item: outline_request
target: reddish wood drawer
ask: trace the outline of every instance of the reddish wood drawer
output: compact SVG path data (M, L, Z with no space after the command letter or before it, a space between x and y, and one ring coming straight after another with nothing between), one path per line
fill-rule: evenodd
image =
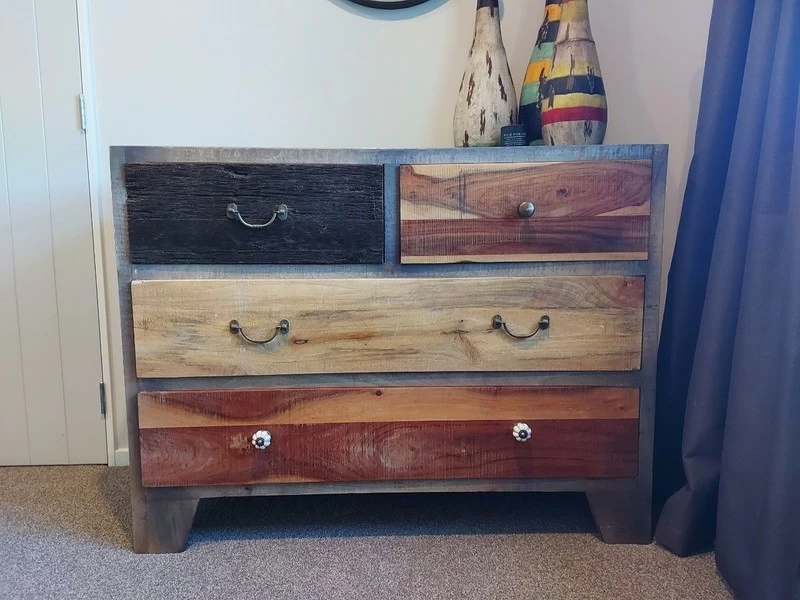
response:
M394 388L352 388L153 392L138 394L142 482L146 487L268 483L384 481L391 480L635 477L638 469L639 389L617 388L443 387L402 387ZM253 446L254 432L269 431L271 444L263 450ZM528 441L517 441L513 427L523 423L531 429Z
M628 161L594 161L546 163L434 164L404 165L400 167L401 231L401 263L503 262L597 260L647 260L652 167L649 160Z

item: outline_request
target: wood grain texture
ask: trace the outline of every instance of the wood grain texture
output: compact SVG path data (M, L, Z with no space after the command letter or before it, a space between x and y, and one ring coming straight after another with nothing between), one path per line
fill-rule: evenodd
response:
M433 255L414 258L404 262L415 265L444 265L456 263L460 264L475 263L505 263L538 262L560 263L582 261L639 261L647 259L647 255L639 252L616 252L612 253L594 253L578 254L560 253L555 255L538 253L539 254L467 254L459 255L456 262L452 255Z
M511 432L516 421L445 421L382 423L274 424L267 421L258 428L271 432L272 443L265 451L256 450L251 444L251 436L257 430L252 426L229 426L140 430L142 482L145 487L230 484L396 480L555 477L635 477L637 468L638 421L634 419L566 420L538 421L530 424L533 431L531 441L523 443L515 440Z
M179 499L177 500L146 500L141 508L141 514L134 516L139 522L134 524L140 533L134 538L134 551L138 553L174 553L184 551L199 501L195 499Z
M646 246L648 223L648 216L622 216L611 218L552 218L523 220L518 218L492 219L411 220L402 224L403 250L409 249L412 254L403 254L403 262L420 264L461 261L509 262L541 260L647 260Z
M400 169L401 259L403 263L436 262L495 261L578 260L641 260L647 258L647 250L652 168L650 161L594 161L569 163L455 164L402 165ZM518 204L529 201L535 205L535 213L525 220L517 214Z
M593 387L537 387L503 386L453 387L396 387L296 388L141 392L138 399L140 429L217 427L222 423L229 425L258 425L266 421L273 424L368 423L375 422L517 420L587 420L638 419L639 391L633 388Z
M121 317L122 366L130 448L134 538L138 547L146 547L148 537L157 536L144 518L151 500L186 500L215 497L332 494L459 492L606 491L624 493L631 481L649 495L651 478L653 405L659 305L660 265L667 156L667 146L654 145L564 147L312 150L295 148L111 147L111 165L116 251ZM131 305L131 279L264 277L278 279L341 277L342 268L333 266L292 267L275 265L139 265L134 269L129 262L124 169L128 163L295 164L385 164L386 265L351 266L346 272L360 277L425 276L563 276L612 275L647 276L642 370L629 372L525 372L419 373L291 375L213 378L213 386L362 385L480 385L484 383L524 385L642 385L638 472L634 480L581 478L475 479L238 484L183 487L144 488L141 481L137 393L157 386L172 389L208 387L209 379L195 378L150 380L137 378L134 349L134 324ZM547 262L504 264L452 264L404 268L399 266L399 165L413 164L554 162L553 161L601 162L614 161L652 161L653 169L648 261L614 262ZM650 507L637 504L640 518L649 518Z
M383 165L213 164L126 164L125 169L128 227L131 263L321 264L382 263L384 255ZM244 220L255 223L267 222L278 204L288 205L289 216L263 229L250 229L225 215L228 203L236 203Z
M591 478L572 477L552 478L441 479L332 482L272 483L201 485L186 487L179 486L142 488L147 496L161 500L243 497L324 495L443 493L510 493L533 492L571 492L584 493L588 489L601 489L616 490L621 482L633 481L637 479Z
M635 519L650 536L652 525L652 498L653 452L657 372L660 322L660 316L664 222L668 160L668 146L653 146L652 153L653 175L652 179L651 202L652 209L649 242L649 256L645 288L645 304L642 365L641 374L639 474L636 481L636 493L639 500L630 504L632 510L636 511Z
M489 277L485 278L446 278L235 280L135 281L131 284L137 371L139 377L191 377L276 374L481 371L635 370L639 368L642 343L643 277ZM290 332L265 345L250 344L229 331L230 320L237 319L251 337L269 337L282 319L290 321ZM513 333L529 333L542 315L550 316L550 327L528 340L517 340L491 327L494 314L502 315Z
M651 509L651 496L649 487L639 488L634 485L612 491L606 490L591 490L586 493L592 514L603 542L613 544L649 544L652 540Z
M519 202L532 201L536 207L535 215L541 218L630 215L647 216L650 212L649 204L652 167L650 160L588 161L537 163L427 164L400 165L400 204L402 221L453 218L491 219L518 216L516 210Z

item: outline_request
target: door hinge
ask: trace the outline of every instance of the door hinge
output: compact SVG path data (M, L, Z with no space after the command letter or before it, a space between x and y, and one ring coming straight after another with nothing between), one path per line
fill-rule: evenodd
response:
M83 93L78 95L79 109L81 130L85 133L87 131L86 110L86 106L85 97Z
M99 394L100 408L101 414L105 419L106 413L106 387L104 382L99 382Z

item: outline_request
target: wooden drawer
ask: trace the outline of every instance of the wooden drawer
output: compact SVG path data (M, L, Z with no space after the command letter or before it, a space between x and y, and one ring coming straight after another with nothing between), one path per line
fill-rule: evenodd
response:
M629 477L637 475L639 394L637 389L619 388L443 387L407 388L373 388L234 390L140 393L138 403L142 482L147 487L198 485L389 480ZM256 431L268 431L271 442L264 450L256 449L251 442ZM513 430L517 423L527 424L531 432L528 441L516 441Z
M649 160L630 161L595 161L548 163L438 164L404 165L400 167L401 223L401 263L505 262L599 260L647 260L652 166ZM519 216L522 203L531 203L534 209L530 217Z
M254 263L309 264L383 263L384 254L383 165L315 164L228 164L182 163L134 164L124 166L130 259L132 263L184 263L237 264ZM251 228L242 223L227 207L234 203L242 220L252 224L265 224L281 204L287 206L286 219L278 218L265 228Z
M184 377L324 373L487 371L637 370L641 365L644 277L557 277L287 279L135 281L131 284L137 373L138 377ZM545 317L550 324L528 339L517 339L508 334L529 335ZM250 343L243 336L259 341L274 337L269 343ZM496 314L506 323L507 331L493 319Z

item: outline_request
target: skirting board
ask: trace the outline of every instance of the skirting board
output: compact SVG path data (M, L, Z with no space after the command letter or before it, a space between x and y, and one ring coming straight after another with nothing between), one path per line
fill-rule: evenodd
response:
M129 450L127 446L123 448L119 448L114 451L114 460L113 464L108 466L116 466L118 467L129 466Z

